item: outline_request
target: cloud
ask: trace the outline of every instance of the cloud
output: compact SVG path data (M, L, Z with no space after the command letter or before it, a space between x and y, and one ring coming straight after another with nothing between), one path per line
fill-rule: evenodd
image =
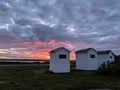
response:
M119 37L120 32L119 27L120 29L120 4L119 6L120 1L118 0L115 1L111 0L80 0L50 0L1 0L0 5L0 48L8 49L11 48L26 48L30 51L31 50L42 49L49 49L52 47L49 43L54 40L54 47L60 46L64 46L74 51L78 49L78 48L82 48L93 47L99 49L110 49L114 50L118 55L120 52L118 51L120 43L119 44L120 35ZM35 42L42 42L38 48L38 46L34 47ZM32 44L25 46L24 42L28 42ZM65 42L63 43L61 45L61 42ZM31 45L31 49L30 48Z

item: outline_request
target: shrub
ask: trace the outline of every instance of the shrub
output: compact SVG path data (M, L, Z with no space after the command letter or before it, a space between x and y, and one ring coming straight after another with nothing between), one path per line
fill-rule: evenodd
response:
M114 62L105 62L98 68L97 73L100 74L104 75L115 76L120 77L120 61L116 61Z

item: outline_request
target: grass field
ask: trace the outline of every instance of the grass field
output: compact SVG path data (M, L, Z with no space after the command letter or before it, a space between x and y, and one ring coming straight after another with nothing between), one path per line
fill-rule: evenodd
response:
M94 72L86 71L81 71L71 70L73 71L69 74L53 74L49 72L48 71L48 66L44 65L36 65L32 66L0 66L0 90L78 90L95 89L116 89L120 90L120 78L115 77L111 77L98 75Z

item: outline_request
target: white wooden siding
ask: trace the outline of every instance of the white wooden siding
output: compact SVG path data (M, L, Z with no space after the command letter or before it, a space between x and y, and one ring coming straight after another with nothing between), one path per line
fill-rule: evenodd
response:
M60 50L54 53L51 53L50 64L50 71L54 72L55 73L69 73L70 71L70 56L69 52L63 49ZM62 54L66 55L66 58L64 59L59 59L59 55ZM54 54L54 55L53 56L53 54ZM51 69L51 67L52 67L52 68Z
M76 53L76 69L83 70L97 70L98 68L98 61L97 52L95 50L91 49L89 50L85 53L86 52ZM90 58L90 55L93 54L95 55L95 58Z
M88 68L88 64L87 53L77 53L76 56L76 69L79 69L84 70L82 69L87 70Z
M95 51L91 49L91 50L88 51L88 62L89 70L97 70L98 68L98 59L96 51ZM91 54L95 55L95 58L91 58L90 55L93 55Z
M111 52L107 54L98 54L98 62L100 67L101 65L102 64L105 62L109 61L110 62L115 61L115 57L114 56ZM112 56L112 59L109 57Z

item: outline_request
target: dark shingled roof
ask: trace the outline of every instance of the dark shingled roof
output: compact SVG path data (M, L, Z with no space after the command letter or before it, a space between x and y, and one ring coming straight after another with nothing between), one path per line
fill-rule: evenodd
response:
M63 47L60 47L55 49L51 51L50 52L50 53L54 53L59 50L63 49L69 52L71 51Z
M111 52L114 56L115 54L110 50L104 50L100 51L97 51L98 54L109 54Z
M95 51L96 51L96 50L92 48L88 48L86 49L82 49L75 52L76 53L87 53L87 51L91 49Z

